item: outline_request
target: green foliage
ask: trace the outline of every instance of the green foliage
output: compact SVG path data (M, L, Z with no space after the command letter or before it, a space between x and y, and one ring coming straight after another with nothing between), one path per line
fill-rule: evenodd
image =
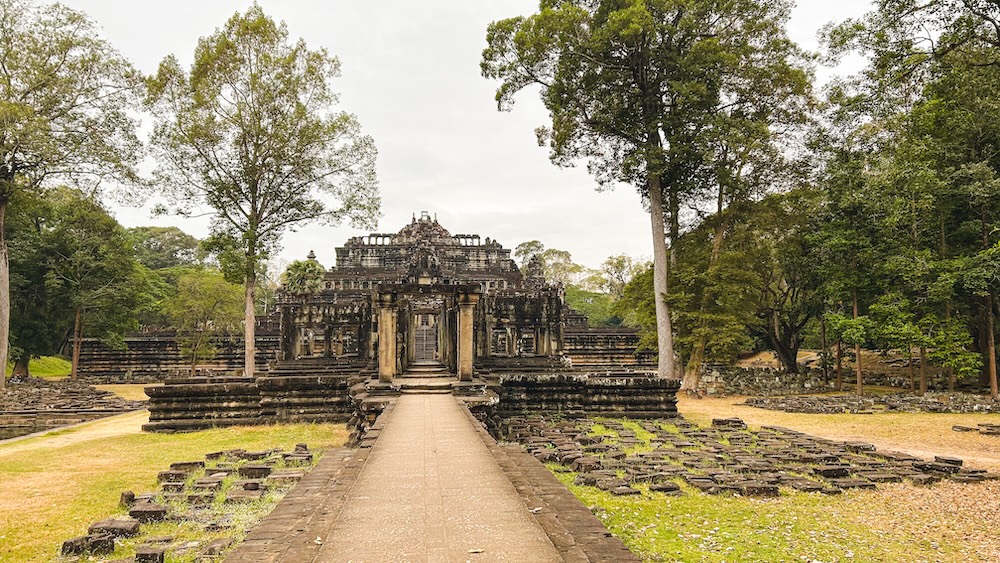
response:
M281 283L284 290L295 295L305 295L318 293L321 289L325 269L319 262L314 259L292 261L281 276Z
M141 154L139 142L135 134L136 121L130 113L139 83L135 71L109 44L97 35L98 26L83 14L59 4L42 5L22 0L1 0L0 5L0 58L3 62L3 71L0 75L0 119L4 133L0 141L0 198L5 204L18 189L38 187L49 176L61 175L82 181L113 177L134 182L137 178L134 168Z
M190 70L185 71L174 55L163 59L156 75L147 79L147 106L156 118L151 141L157 162L155 182L174 198L183 212L200 203L215 209L210 244L217 247L222 268L232 280L236 270L245 286L245 371L252 375L257 279L263 264L278 247L284 232L309 221L336 223L348 218L355 226L371 226L378 214L379 201L375 169L376 150L372 139L362 134L355 116L333 109L338 100L330 84L339 74L339 61L323 49L309 50L302 39L291 43L286 25L271 20L256 3L243 14L234 14L220 30L199 40Z
M164 227L147 226L130 228L127 231L132 240L137 260L146 267L152 270L182 266L196 266L202 263L202 259L198 239L186 233L176 226Z
M139 182L135 167L141 157L141 147L135 132L137 122L133 113L139 81L131 65L97 34L97 25L82 14L59 4L39 5L30 0L0 0L0 95L0 193L0 365L6 365L10 333L11 291L8 280L8 251L5 220L9 205L21 192L37 190L52 179L59 178L96 190L104 179L110 178L135 185ZM32 297L37 305L40 296L36 295ZM0 376L0 389L5 380Z
M216 210L213 232L228 237L231 247L239 249L244 261L241 268L248 273L275 248L282 234L296 224L312 220L338 221L349 218L356 225L370 225L376 216L379 202L374 168L375 148L371 138L363 135L353 115L332 110L337 100L330 83L339 73L339 61L323 49L309 50L303 41L291 42L285 24L276 24L255 4L244 14L233 15L220 30L199 40L193 66L186 72L173 55L162 60L157 74L148 80L149 95L146 103L156 117L152 143L157 160L156 181L184 206L204 202Z
M75 190L60 189L50 192L55 220L47 234L52 243L49 249L49 268L45 275L45 285L69 310L78 314L80 322L78 337L83 335L100 338L108 344L122 346L124 332L137 328L136 312L147 305L150 299L148 270L135 260L131 243L124 229L97 203Z
M514 249L513 254L521 268L525 268L532 258L540 256L545 249L544 244L537 240L533 240L520 243Z
M920 320L920 327L926 340L928 348L928 358L939 365L952 368L959 379L974 379L982 368L983 363L981 354L971 351L973 339L968 329L968 320L954 318L947 320L942 319L935 315L927 315Z
M189 360L193 371L198 361L212 357L216 351L213 342L214 337L236 331L243 316L243 292L241 287L228 282L221 273L209 270L191 270L179 276L176 285L176 291L163 302L162 308L176 330L181 355Z
M124 333L137 327L137 319L155 303L155 275L134 260L131 242L123 228L98 204L77 190L58 188L39 194L20 193L15 196L9 223L11 235L11 287L14 293L11 323L13 342L12 355L15 360L59 353L70 337L97 337L112 345L122 345ZM79 331L75 334L77 311L80 319Z
M545 248L544 244L536 240L522 242L514 249L514 255L520 260L522 267L527 268L530 262L536 259L541 266L546 281L550 283L560 283L564 285L579 284L584 280L587 270L584 266L573 262L571 254L567 251L550 248Z
M838 313L827 313L826 319L828 330L835 338L849 344L858 344L864 346L872 340L875 332L875 325L869 317L862 315L855 318Z
M568 306L586 315L590 326L595 327L607 327L618 326L622 325L622 320L613 313L613 297L605 293L594 292L569 284L565 289L565 299Z
M619 254L608 257L602 264L598 271L593 275L594 279L590 284L599 288L604 292L611 296L613 300L620 299L624 294L625 287L632 278L649 267L649 262L636 259L626 254Z
M655 350L657 346L656 321L653 285L653 266L648 266L647 268L634 276L625 286L622 298L614 302L611 309L612 314L622 319L625 324L638 327L640 339L639 348L643 350Z

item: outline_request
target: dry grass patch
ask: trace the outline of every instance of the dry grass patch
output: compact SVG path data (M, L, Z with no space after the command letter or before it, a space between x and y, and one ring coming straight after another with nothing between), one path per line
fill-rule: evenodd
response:
M150 384L111 384L107 385L95 385L94 387L99 390L109 391L126 400L145 401L149 399L145 392L145 388L151 386L160 386L163 384L148 385Z
M141 425L147 421L148 414L142 411L89 423L43 436L0 445L0 552L0 562L48 561L55 558L62 541L85 533L88 524L117 512L120 492L130 489L138 493L157 490L156 475L172 462L202 459L207 452L237 448L256 450L275 448L292 449L296 443L306 443L315 451L342 446L348 434L344 425L322 424L298 424L252 427L238 427L177 434L141 433Z
M963 458L969 466L1000 473L1000 437L952 431L953 425L974 426L980 423L1000 423L1000 414L885 413L871 414L813 414L773 411L742 405L747 397L736 397L696 399L678 396L678 410L687 420L700 425L709 425L712 418L738 417L754 428L769 425L783 426L827 439L868 441L881 449L901 451L923 458L932 458L935 454Z

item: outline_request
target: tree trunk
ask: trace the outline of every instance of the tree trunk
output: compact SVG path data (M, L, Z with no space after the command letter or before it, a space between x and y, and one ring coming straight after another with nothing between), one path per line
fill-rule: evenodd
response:
M700 330L692 349L683 378L681 389L685 390L690 394L696 394L705 358L705 350L707 346L707 337L703 335L708 328L703 316L714 295L710 287L706 285L703 292L700 308L701 317L698 324ZM717 269L723 240L728 229L728 217L723 217L716 229L714 235L712 252L707 270L708 274L707 278L711 279L711 274ZM719 213L721 213L721 194Z
M989 361L987 355L987 350L989 347L987 343L987 316L990 316L981 303L979 308L981 313L977 317L977 336L976 340L977 346L977 351L982 355L982 366L979 376L979 382L980 386L990 386Z
M946 366L946 370L948 386L948 391L952 393L955 389L956 379L954 367ZM946 324L950 325L951 317L951 301L947 300L945 304L945 316Z
M682 381L681 389L686 391L690 395L697 395L697 390L704 361L704 354L706 346L706 340L703 336L699 336L693 346L691 352Z
M29 365L30 355L24 354L16 360L13 368L12 375L24 377L30 377Z
M4 370L0 375L0 390L6 387L6 367L8 359L10 334L10 298L8 244L6 238L5 216L8 202L8 197L0 197L0 366Z
M76 379L78 375L78 371L80 355L82 344L82 332L83 328L82 311L82 307L77 307L75 315L73 338L73 349L71 367L71 378Z
M993 299L992 292L985 297L986 329L986 367L989 380L991 395L994 400L1000 398L1000 392L998 392L997 357L996 356L995 333L993 306Z
M245 328L244 334L245 344L244 376L253 378L255 370L255 307L256 263L248 265L245 280L245 316L244 320Z
M843 355L842 342L839 338L836 342L836 391L841 392L843 389L843 376L842 367Z
M928 379L926 355L926 346L921 345L919 350L920 368L920 389L919 391L921 395L926 395L928 388Z
M821 366L823 377L824 385L828 386L830 381L829 374L829 367L828 363L829 351L826 333L826 328L825 317L821 317L820 322L821 356L820 355Z
M912 351L912 347L908 347L908 370L910 382L910 391L915 393L916 389L916 376L914 368L914 357Z
M786 373L795 374L799 374L799 367L797 361L798 346L791 340L787 344L783 339L780 330L780 321L778 311L772 311L770 322L771 327L768 338L771 342L772 348L777 359Z
M855 347L856 385L856 391L859 396L863 395L863 380L862 369L861 346L861 342L859 341L855 343ZM853 315L853 319L857 320L859 316L859 307L857 293L857 289L852 289Z
M662 185L659 177L655 174L650 176L649 183L651 227L653 241L654 275L654 294L657 328L658 356L658 377L670 379L677 379L674 368L674 355L672 333L672 322L669 308L666 298L668 289L667 278L668 258L666 244L666 238L663 208Z

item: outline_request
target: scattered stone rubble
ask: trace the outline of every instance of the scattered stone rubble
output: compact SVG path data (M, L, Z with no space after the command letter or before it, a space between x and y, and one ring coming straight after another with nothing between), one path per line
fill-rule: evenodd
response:
M243 504L263 499L270 492L272 501L279 499L314 466L315 457L306 444L299 444L291 451L276 449L253 452L240 449L208 453L203 460L172 463L169 469L158 473L159 491L139 494L127 490L121 494L121 506L124 513L90 524L86 535L66 540L61 546L61 554L68 557L79 556L80 560L112 553L119 544L128 542L136 548L135 562L163 563L166 554L194 556L195 561L213 561L236 541L225 533L230 530L233 536L241 534L233 514ZM184 541L171 536L141 537L142 525L163 522L193 522L206 532L226 536L200 541Z
M10 379L5 389L0 392L0 413L16 413L75 410L114 413L142 408L146 402L126 400L108 391L99 390L83 382L71 379L53 380L31 377Z
M957 432L977 432L984 435L993 436L1000 436L1000 424L992 423L980 423L975 427L971 427L959 425L952 426L952 429Z
M126 400L108 391L99 390L80 381L68 379L53 381L31 377L24 378L16 377L8 381L6 388L0 391L0 439L28 433L39 430L87 421L145 407L145 402Z
M962 393L930 393L924 396L900 393L896 394L859 396L846 394L842 395L763 397L754 397L747 400L746 405L772 410L800 413L837 414L841 413L868 414L880 412L937 413L1000 413L1000 402L981 395Z
M707 494L731 493L744 496L769 497L778 496L782 488L836 495L847 489L875 489L878 483L909 481L923 486L945 479L962 482L976 482L1000 477L981 470L965 468L962 459L942 457L927 461L902 453L878 450L869 443L826 440L781 427L767 426L752 432L741 419L714 419L711 428L697 427L678 417L658 422L648 421L625 423L615 420L576 419L562 420L533 416L512 418L502 430L505 438L521 442L539 461L558 464L576 473L575 484L596 487L615 495L684 494L685 485Z

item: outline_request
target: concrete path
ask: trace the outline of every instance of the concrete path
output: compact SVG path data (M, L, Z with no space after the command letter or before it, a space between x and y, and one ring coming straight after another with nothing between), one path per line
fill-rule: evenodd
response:
M399 398L371 451L361 450L348 461L327 458L286 497L272 515L250 533L246 543L231 554L226 561L345 562L551 562L564 561L475 428L474 421L451 394L407 394Z
M319 551L317 561L562 561L555 549L477 434L463 410L452 395L404 395L399 400L360 474L348 494L345 505Z

